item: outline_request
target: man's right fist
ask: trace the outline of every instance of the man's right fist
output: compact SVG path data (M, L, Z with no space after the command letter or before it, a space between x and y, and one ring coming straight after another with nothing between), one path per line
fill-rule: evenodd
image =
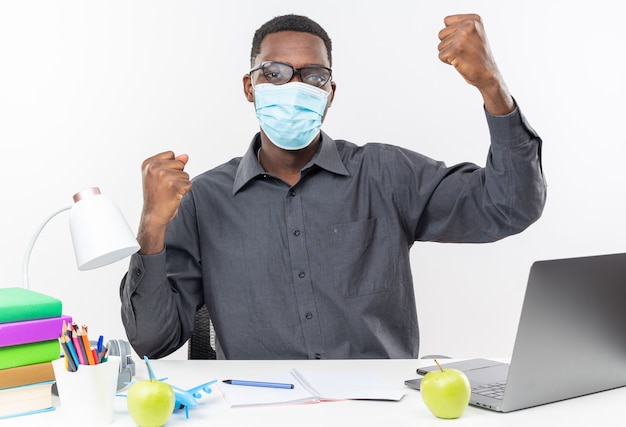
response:
M142 165L143 201L142 222L146 222L156 227L165 226L175 217L182 197L191 189L192 184L184 168L188 160L188 155L184 154L176 156L170 150L156 155L145 160Z

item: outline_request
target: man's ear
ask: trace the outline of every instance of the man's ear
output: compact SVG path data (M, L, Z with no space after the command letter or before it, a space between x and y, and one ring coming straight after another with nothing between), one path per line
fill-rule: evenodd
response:
M250 74L245 74L243 77L243 86L244 94L249 102L254 102L254 99L253 88Z
M328 111L331 106L334 99L336 89L336 85L334 81L331 81L331 90L328 97L325 109L323 115L322 120L325 120Z
M331 86L331 90L327 103L327 108L329 108L331 106L334 99L335 94L336 90L336 83L333 81L330 82Z

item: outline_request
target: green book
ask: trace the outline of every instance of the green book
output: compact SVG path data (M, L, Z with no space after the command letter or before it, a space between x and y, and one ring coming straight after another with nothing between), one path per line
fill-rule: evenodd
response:
M17 287L10 287L8 288L0 288L0 323L13 322L54 317L62 316L62 303L59 299L37 292L28 289Z
M58 339L49 340L6 347L0 347L0 370L10 368L38 363L47 362L54 360L59 359L60 355L60 345Z

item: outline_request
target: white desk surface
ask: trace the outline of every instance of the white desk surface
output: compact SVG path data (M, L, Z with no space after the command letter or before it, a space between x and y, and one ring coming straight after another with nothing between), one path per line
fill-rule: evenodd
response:
M280 406L269 406L249 408L230 408L215 386L213 393L201 397L198 407L189 411L189 419L185 418L184 410L176 410L165 426L255 426L259 425L332 427L337 426L373 426L380 427L403 426L508 426L581 425L624 426L624 421L621 414L622 405L626 402L626 387L509 413L503 414L469 406L461 418L454 420L441 420L434 417L425 406L418 391L404 386L404 380L418 377L415 372L417 367L431 365L433 360L365 360L267 361L209 361L153 360L152 365L157 377L167 377L169 382L178 387L189 388L214 379L242 378L288 371L293 368L317 369L321 371L346 370L368 370L378 372L394 385L404 389L407 393L400 402L366 401L346 401ZM59 406L55 411L15 418L0 420L0 427L34 425L68 427L63 416L63 408ZM117 397L112 426L135 426L127 411L125 398ZM141 360L137 362L137 374L133 380L148 378L145 365Z

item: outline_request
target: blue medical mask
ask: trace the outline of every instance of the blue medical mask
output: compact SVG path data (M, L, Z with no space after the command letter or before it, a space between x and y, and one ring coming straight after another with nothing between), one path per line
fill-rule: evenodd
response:
M297 82L285 83L287 84L277 85L267 83L259 84L254 87L254 91L256 114L261 127L272 143L285 150L298 150L306 147L318 136L322 123L322 119L327 103L329 92L305 83Z

